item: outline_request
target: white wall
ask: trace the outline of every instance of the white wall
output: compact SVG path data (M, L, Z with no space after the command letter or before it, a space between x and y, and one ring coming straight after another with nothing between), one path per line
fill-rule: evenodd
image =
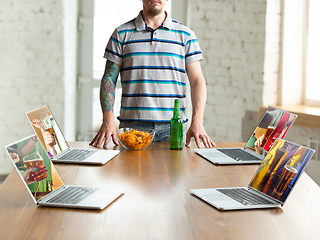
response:
M251 111L257 112L262 103L263 89L263 72L265 40L265 29L266 1L262 0L246 0L236 1L227 0L223 1L213 0L189 0L189 7L190 11L188 16L191 29L195 31L205 58L201 63L204 75L207 82L208 96L204 119L205 128L214 141L242 141L242 126L250 124L253 117L249 116Z
M75 0L48 0L44 1L32 0L16 0L14 1L0 1L0 8L0 107L0 133L0 174L11 172L12 167L4 150L3 146L25 137L33 133L33 132L24 114L25 112L46 104L50 106L62 128L64 130L65 93L68 92L69 99L72 94L72 86L65 92L64 87L65 76L72 81L73 76L72 73L72 68L66 70L65 67L74 67L72 64L66 64L66 60L75 53L65 53L65 47L70 45L70 41L64 39L65 34L64 30L65 24L64 14L66 9L64 4L74 5L77 1ZM76 45L74 40L71 36L72 41L72 45ZM73 60L75 63L75 58L73 55Z

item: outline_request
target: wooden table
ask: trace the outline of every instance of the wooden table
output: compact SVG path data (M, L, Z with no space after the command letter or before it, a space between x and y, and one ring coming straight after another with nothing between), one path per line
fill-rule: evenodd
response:
M102 166L55 164L65 184L93 186L119 187L125 189L125 194L119 198L105 209L100 211L39 207L35 205L26 191L16 172L12 172L0 188L0 239L118 239L230 239L320 239L320 189L310 178L307 174L303 174L299 182L283 208L279 209L231 211L220 211L202 201L189 193L191 188L201 188L239 186L247 186L258 165L216 166L193 153L194 144L180 151L170 151L168 143L153 143L146 151L126 151L120 147L121 152L118 156ZM240 143L218 143L218 147L240 146ZM88 143L74 142L72 147L89 147Z

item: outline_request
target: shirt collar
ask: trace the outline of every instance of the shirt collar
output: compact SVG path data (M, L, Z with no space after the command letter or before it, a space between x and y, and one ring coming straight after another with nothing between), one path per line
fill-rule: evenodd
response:
M146 24L143 19L142 15L142 11L140 11L140 12L136 19L135 18L135 22L136 30L138 31L142 31L146 30ZM168 29L172 29L173 27L172 19L167 13L167 16L165 20L162 25L162 27Z

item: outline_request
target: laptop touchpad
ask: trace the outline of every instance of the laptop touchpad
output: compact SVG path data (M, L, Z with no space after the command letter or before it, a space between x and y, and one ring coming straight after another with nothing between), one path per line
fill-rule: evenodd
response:
M203 199L205 199L209 201L215 201L213 202L222 201L233 201L233 200L221 194L205 194L207 195L203 195Z
M223 154L217 151L213 151L215 152L210 152L203 154L205 156L209 158L220 158L224 156Z

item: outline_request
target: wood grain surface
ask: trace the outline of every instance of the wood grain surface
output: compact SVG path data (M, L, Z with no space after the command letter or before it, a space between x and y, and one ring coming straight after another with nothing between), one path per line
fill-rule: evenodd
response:
M0 188L0 239L140 239L260 239L319 239L320 219L320 189L305 172L283 208L279 209L229 211L220 211L190 194L190 188L204 188L242 186L247 186L258 167L258 164L248 165L216 166L197 155L193 153L194 143L189 147L185 147L180 151L169 149L169 143L152 143L150 147L142 151L127 151L120 147L120 154L109 162L102 166L67 164L54 164L65 184L72 184L90 186L119 187L124 189L124 194L105 209L101 211L42 207L38 207L31 199L15 171L11 173ZM217 147L243 146L243 143L217 143ZM70 146L90 148L86 142L73 142Z

